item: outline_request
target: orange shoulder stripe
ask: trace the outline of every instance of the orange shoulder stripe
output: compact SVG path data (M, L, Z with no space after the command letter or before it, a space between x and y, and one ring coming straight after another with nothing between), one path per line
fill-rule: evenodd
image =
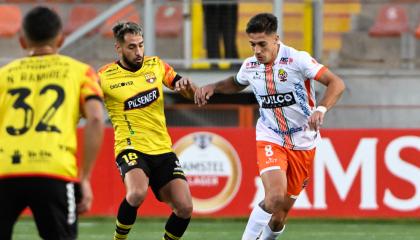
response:
M111 62L113 63L109 63L101 67L98 71L99 74L103 73L104 71L108 69L111 65L115 64L115 62Z

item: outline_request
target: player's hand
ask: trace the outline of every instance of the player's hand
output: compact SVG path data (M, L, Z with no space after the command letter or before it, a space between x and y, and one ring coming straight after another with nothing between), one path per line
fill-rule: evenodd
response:
M90 182L87 180L82 180L80 183L81 190L82 194L82 197L80 203L77 204L77 209L78 213L83 213L88 211L91 207L93 199L93 195Z
M318 131L321 126L322 126L325 113L315 110L309 118L308 122L309 126L310 129L313 130Z
M182 77L175 83L175 87L174 90L182 95L186 98L191 100L194 98L194 94L196 90L196 85L192 82L190 78L186 77Z
M193 86L193 84L190 78L186 77L181 77L175 84L175 91L177 91L178 92L187 90Z
M208 101L210 98L210 97L214 95L214 92L215 86L211 84L210 84L203 87L197 88L197 90L195 92L194 100L196 105L197 104L200 107L205 105Z

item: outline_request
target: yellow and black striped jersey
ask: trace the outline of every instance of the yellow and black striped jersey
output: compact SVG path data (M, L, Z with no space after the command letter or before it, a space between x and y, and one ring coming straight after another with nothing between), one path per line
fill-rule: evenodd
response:
M90 98L102 98L102 92L98 83L98 76L91 67L67 56L55 54L49 55L27 57L13 61L0 69L0 178L26 176L44 176L72 180L77 179L77 164L76 157L77 139L76 132L77 124L81 115L81 109L85 101Z
M166 127L166 121L164 113L164 106L163 85L173 90L173 84L177 75L173 68L157 57L145 57L144 62L140 70L134 71L127 70L117 62L106 65L100 69L99 74L101 87L104 93L104 101L115 132L115 155L125 149L135 149L147 154L159 154L172 151L172 143Z

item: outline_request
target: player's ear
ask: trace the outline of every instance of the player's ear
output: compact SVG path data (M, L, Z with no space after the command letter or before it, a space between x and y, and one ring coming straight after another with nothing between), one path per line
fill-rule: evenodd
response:
M56 44L57 48L59 48L63 45L65 38L62 32L60 33L59 33L58 37L57 35Z
M118 54L121 54L122 49L121 48L121 43L118 41L116 41L114 45L115 49Z
M25 37L23 32L21 31L20 30L19 37L19 42L21 46L23 49L27 49L28 47L28 45Z

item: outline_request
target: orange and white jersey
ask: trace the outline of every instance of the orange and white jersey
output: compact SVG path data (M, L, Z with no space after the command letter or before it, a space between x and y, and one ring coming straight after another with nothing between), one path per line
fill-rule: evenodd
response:
M249 58L245 60L235 78L236 82L241 85L250 85L252 88L260 107L259 109L260 115L256 128L256 135L257 141L266 141L276 143L289 149L306 150L314 148L319 137L319 132L310 130L308 123L308 119L316 105L313 80L318 78L328 69L320 64L306 52L297 50L281 43L277 57L273 64L268 65L259 63L255 56Z

